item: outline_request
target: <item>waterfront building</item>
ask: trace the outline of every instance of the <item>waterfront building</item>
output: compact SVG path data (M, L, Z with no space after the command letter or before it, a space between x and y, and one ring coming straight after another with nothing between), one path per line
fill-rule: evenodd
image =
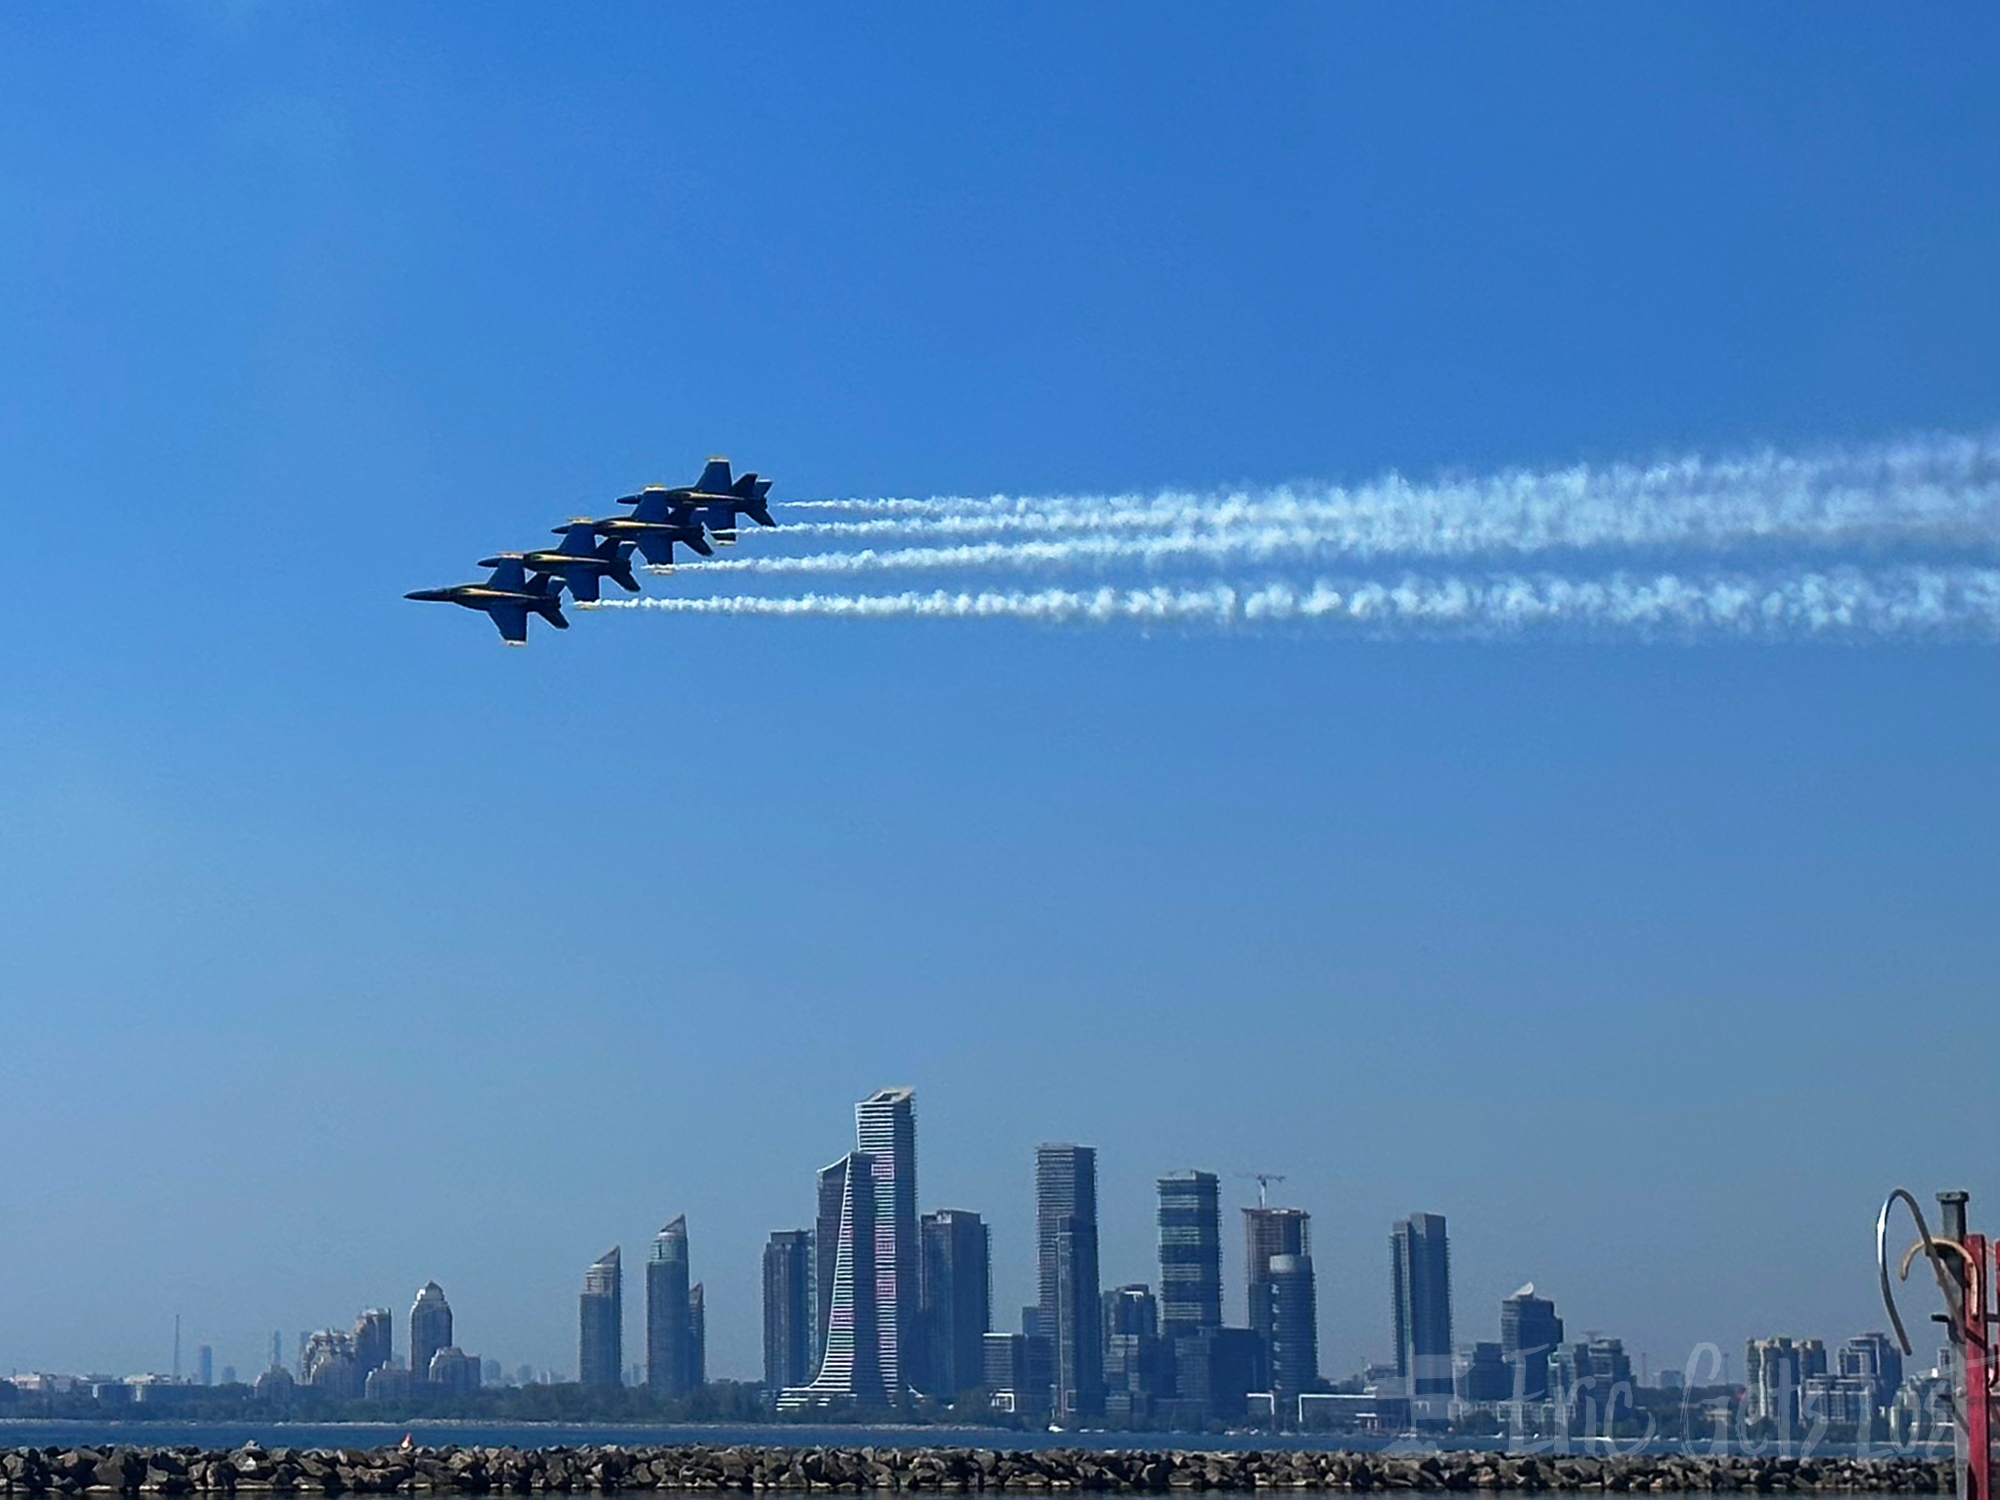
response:
M1211 1328L1177 1338L1173 1344L1174 1394L1171 1413L1177 1423L1196 1428L1209 1421L1240 1422L1247 1414L1249 1392L1268 1389L1268 1373L1262 1340L1251 1330L1242 1328Z
M1873 1405L1876 1412L1886 1411L1893 1403L1903 1380L1902 1358L1898 1346L1886 1333L1870 1332L1851 1337L1836 1353L1835 1373L1844 1378L1870 1380L1873 1390Z
M1511 1370L1510 1400L1543 1402L1549 1395L1549 1356L1563 1343L1564 1327L1552 1301L1538 1296L1531 1281L1501 1303L1501 1350Z
M1865 1438L1872 1434L1878 1410L1874 1380L1868 1376L1827 1373L1810 1376L1804 1380L1800 1394L1801 1424L1807 1427L1820 1422L1854 1428L1858 1436Z
M1218 1178L1212 1173L1193 1170L1169 1174L1158 1179L1159 1293L1160 1337L1169 1340L1223 1325Z
M1296 1397L1317 1388L1319 1380L1315 1275L1311 1255L1286 1253L1272 1255L1264 1267L1265 1277L1253 1287L1253 1331L1264 1347L1269 1386L1281 1416L1297 1411Z
M1047 1413L1050 1387L1045 1361L1038 1360L1032 1347L1034 1339L1026 1333L989 1332L982 1341L984 1379L992 1410L1026 1416L1038 1416Z
M1481 1341L1474 1344L1463 1360L1459 1373L1459 1395L1462 1400L1474 1404L1497 1404L1512 1399L1514 1389L1512 1367L1506 1357L1501 1343Z
M617 1388L623 1384L622 1327L622 1277L621 1248L614 1245L587 1268L579 1301L579 1380L582 1385Z
M1799 1426L1802 1412L1801 1394L1808 1378L1827 1373L1826 1354L1822 1340L1782 1337L1746 1340L1745 1386L1746 1390L1746 1420L1771 1422L1784 1432Z
M676 1216L654 1237L645 1270L647 1346L645 1383L657 1394L670 1398L683 1396L691 1389L690 1256L685 1216Z
M214 1366L212 1345L202 1344L197 1349L197 1383L205 1387L214 1385Z
M310 1388L338 1398L350 1398L361 1393L361 1383L356 1372L353 1341L348 1333L329 1329L309 1334L301 1362L302 1382Z
M1169 1382L1164 1379L1158 1305L1150 1288L1144 1284L1132 1284L1105 1291L1101 1297L1106 1416L1114 1424L1130 1425L1150 1419L1156 1399L1167 1392Z
M840 1183L839 1206L829 1235L822 1221L822 1258L829 1243L833 1251L821 1298L824 1311L821 1361L813 1380L802 1386L782 1390L778 1403L781 1411L840 1404L879 1406L887 1404L879 1359L876 1256L878 1241L875 1220L874 1166L869 1154L857 1151L821 1171L818 1179L824 1207L830 1182Z
M810 1300L812 1233L802 1229L772 1232L763 1257L764 1388L773 1396L787 1387L803 1386L812 1375L809 1364L812 1348L811 1326L814 1315Z
M1102 1415L1103 1387L1098 1258L1095 1148L1066 1144L1046 1144L1038 1148L1036 1163L1040 1329L1051 1337L1054 1359L1053 1416L1065 1423Z
M436 1351L453 1343L453 1313L439 1284L433 1280L427 1282L417 1296L410 1313L410 1369L413 1383L421 1384L427 1381L429 1363Z
M480 1361L454 1346L447 1346L434 1353L428 1366L427 1383L432 1390L449 1395L464 1395L480 1388L482 1372Z
M698 1282L690 1289L688 1309L688 1389L697 1391L706 1384L705 1339L705 1299L704 1284Z
M1558 1402L1563 1434L1583 1436L1610 1436L1619 1421L1635 1416L1637 1408L1636 1389L1629 1360L1618 1338L1597 1338L1560 1347L1551 1359L1552 1398Z
M409 1400L413 1393L412 1372L406 1368L392 1364L378 1367L366 1376L363 1391L364 1398L372 1402L399 1403Z
M1447 1421L1454 1385L1449 1248L1445 1217L1437 1214L1419 1213L1397 1222L1392 1232L1393 1311L1397 1369L1409 1397L1413 1421L1423 1425Z
M392 1358L392 1313L386 1308L367 1309L358 1315L352 1334L357 1379L364 1384L373 1371L387 1365Z
M919 1388L948 1401L984 1381L984 1338L991 1328L990 1231L976 1212L946 1209L924 1215L920 1221L922 1342Z
M1296 1397L1318 1384L1316 1286L1310 1246L1310 1215L1302 1209L1259 1206L1244 1209L1248 1326L1265 1344L1270 1387L1281 1414L1296 1413Z

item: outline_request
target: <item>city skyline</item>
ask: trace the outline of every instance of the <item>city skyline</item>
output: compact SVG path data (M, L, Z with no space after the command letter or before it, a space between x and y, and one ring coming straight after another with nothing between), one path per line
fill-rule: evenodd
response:
M812 1263L823 1239L812 1231L770 1231L759 1265L759 1348L769 1355L773 1252L782 1246L795 1267L777 1274L799 1301L806 1389L833 1395L858 1389L863 1406L892 1404L880 1375L896 1342L916 1341L900 1358L922 1373L911 1390L949 1398L927 1378L935 1356L931 1277L950 1286L949 1256L975 1253L977 1290L960 1297L961 1309L980 1308L992 1334L1013 1332L992 1292L991 1227L976 1210L917 1210L915 1089L879 1089L854 1106L857 1138L875 1141L878 1152L856 1151L816 1173L822 1228L832 1228L834 1284L822 1282ZM1453 1399L1467 1356L1504 1362L1518 1394L1534 1398L1550 1378L1538 1361L1564 1342L1564 1321L1531 1282L1496 1302L1493 1326L1454 1327L1453 1254L1445 1215L1418 1211L1389 1226L1387 1365L1364 1357L1344 1372L1322 1365L1310 1210L1265 1202L1270 1173L1243 1173L1259 1180L1256 1204L1242 1204L1242 1321L1262 1345L1260 1371L1275 1391L1294 1393L1373 1368L1398 1369L1417 1380L1414 1409ZM689 1277L689 1225L679 1214L651 1238L641 1302L624 1307L621 1245L612 1245L587 1266L578 1305L576 1366L522 1364L535 1378L649 1387L662 1396L683 1395L716 1375L707 1368L705 1286ZM1098 1312L1064 1370L1059 1339L1052 1334L1046 1376L1069 1419L1101 1417L1114 1301L1137 1293L1171 1357L1173 1322L1159 1293L1171 1283L1193 1318L1178 1325L1181 1334L1232 1327L1228 1316L1207 1320L1229 1278L1220 1229L1222 1194L1217 1173L1179 1168L1155 1178L1155 1278L1149 1282L1103 1285ZM449 1389L476 1388L481 1364L511 1380L515 1364L457 1349L452 1305L434 1278L420 1288L409 1315L407 1351L394 1342L393 1313L364 1306L348 1335L336 1326L298 1333L298 1377L310 1383L316 1363L340 1360L358 1395L370 1372L386 1364L418 1384L439 1379L430 1360L444 1355ZM1046 1324L1039 1301L1022 1308L1023 1323L1060 1330L1068 1285L1096 1244L1097 1157L1094 1146L1044 1143L1033 1151L1035 1246L1032 1279L1055 1318ZM892 1269L897 1233L876 1220L900 1209L916 1221L911 1318L885 1321L876 1306L898 1286ZM834 1283L845 1290L837 1328L875 1329L873 1345L836 1336L838 1372L824 1386L826 1330L811 1321L835 1302ZM1648 1352L1611 1338L1619 1380L1647 1364ZM1837 1374L1851 1383L1900 1362L1878 1352L1865 1372L1843 1365ZM1717 1345L1703 1339L1688 1351L1690 1374ZM1790 1339L1764 1333L1744 1340L1753 1363L1760 1343ZM270 1367L280 1368L281 1334L272 1333ZM213 1344L201 1344L201 1368L213 1371ZM1748 1366L1742 1375L1755 1401L1760 1379ZM755 1383L765 1371L757 1371L719 1377ZM1848 1337L1849 1345L1882 1337L1871 1330ZM678 1325L660 1314L671 1304L682 1309ZM1709 1375L1729 1375L1727 1352ZM1585 1337L1593 1351L1603 1342L1594 1327ZM1795 1371L1794 1389L1816 1370ZM1528 1373L1513 1372L1519 1349ZM1822 1356L1816 1373L1833 1379Z

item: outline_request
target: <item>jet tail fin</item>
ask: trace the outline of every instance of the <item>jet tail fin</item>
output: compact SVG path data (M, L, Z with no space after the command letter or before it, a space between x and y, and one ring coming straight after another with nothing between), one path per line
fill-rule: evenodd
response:
M731 467L726 459L711 458L705 466L694 488L702 494L728 494L732 488Z
M527 591L536 597L527 605L556 628L565 630L570 627L561 610L561 586L551 575L538 573L528 582ZM596 579L593 575L591 581L594 596Z
M599 555L606 563L605 573L628 592L639 592L639 585L634 575L631 560L634 547L632 542L607 539L606 549L600 549Z

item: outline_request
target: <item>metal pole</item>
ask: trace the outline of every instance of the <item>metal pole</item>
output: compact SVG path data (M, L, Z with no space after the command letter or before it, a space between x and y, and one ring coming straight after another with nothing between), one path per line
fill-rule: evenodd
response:
M1991 1396L1989 1387L1992 1353L1988 1321L1993 1308L1987 1237L1966 1233L1961 1239L1967 1250L1963 1375L1965 1402L1962 1426L1965 1457L1961 1493L1969 1500L1992 1500Z
M1971 1461L1975 1451L1970 1442L1973 1400L1974 1387L1968 1372L1972 1351L1964 1329L1950 1329L1955 1361L1953 1392L1958 1418L1954 1425L1954 1453L1957 1497L1961 1500L1988 1500L1988 1494L1978 1490ZM1936 1193L1940 1214L1939 1239L1964 1244L1967 1236L1969 1194L1961 1189ZM1964 1323L1973 1324L1967 1291L1968 1276L1965 1262L1955 1258L1947 1261L1947 1272L1957 1283L1961 1291L1960 1306L1965 1309ZM1982 1416L1980 1426L1983 1433L1985 1424ZM1949 1314L1943 1320L1949 1326Z

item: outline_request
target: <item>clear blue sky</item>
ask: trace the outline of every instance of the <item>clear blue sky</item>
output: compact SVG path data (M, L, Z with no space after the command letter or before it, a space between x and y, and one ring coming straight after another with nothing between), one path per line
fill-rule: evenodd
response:
M1532 1276L1570 1320L1677 1363L1694 1340L1874 1327L1870 1218L1888 1185L1967 1186L2000 1225L1992 1104L2000 851L2000 663L1990 648L1419 645L1057 632L1011 624L598 617L509 653L480 621L399 598L646 481L685 481L710 451L777 477L781 497L1339 480L1989 428L2000 415L2000 26L1991 6L1144 7L591 9L169 5L0 12L0 495L12 540L0 747L0 1092L7 1114L0 1369L161 1367L174 1313L225 1362L254 1369L268 1337L395 1306L438 1277L476 1353L574 1369L576 1286L589 1259L687 1212L719 1375L756 1373L758 1247L811 1212L811 1173L850 1141L852 1101L888 1082L918 1089L922 1202L991 1216L1002 1317L1030 1294L1031 1148L1045 1138L1100 1146L1106 1282L1152 1277L1152 1179L1178 1167L1289 1172L1282 1195L1314 1212L1327 1371L1388 1352L1387 1227L1419 1207L1451 1218L1461 1339L1495 1336L1496 1299Z

